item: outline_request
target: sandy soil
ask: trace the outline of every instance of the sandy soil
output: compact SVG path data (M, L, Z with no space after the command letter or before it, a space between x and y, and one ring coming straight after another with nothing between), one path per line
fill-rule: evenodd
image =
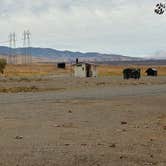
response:
M145 77L138 81L132 80L125 81L120 77L105 77L90 79L75 79L68 77L55 77L52 76L40 79L22 80L17 78L9 80L0 79L0 87L6 88L34 86L39 87L38 91L23 93L0 93L0 165L7 166L87 166L166 166L166 114L165 110L166 106L166 77L149 78ZM49 90L50 87L55 90Z
M91 78L74 78L74 76L70 75L62 75L49 74L51 75L43 76L22 77L0 77L0 92L26 92L53 91L63 91L73 89L79 89L93 87L97 88L110 87L115 87L133 85L135 86L140 85L159 85L166 84L166 76L152 77L143 77L139 80L125 80L120 76L113 76L109 77L109 76L105 77Z

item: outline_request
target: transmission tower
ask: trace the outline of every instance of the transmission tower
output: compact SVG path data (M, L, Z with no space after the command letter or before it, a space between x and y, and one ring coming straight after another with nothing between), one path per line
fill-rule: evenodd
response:
M16 47L16 35L14 31L13 36L13 64L17 64L17 60Z
M15 31L14 33L10 33L9 36L9 50L8 63L11 64L17 64L17 56L15 51L16 45L16 36Z
M23 33L23 41L24 55L22 59L22 63L25 64L31 64L32 62L31 50L30 45L31 34L29 30L25 31Z
M30 42L31 34L29 30L27 32L27 41L28 51L27 49L28 55L28 64L31 64L32 63L31 50L30 46L31 42L30 44L31 40Z
M8 63L11 64L12 58L12 33L10 33L9 36L9 52L8 59Z
M24 31L23 34L23 48L24 54L23 52L24 55L22 57L22 64L26 64L26 53L27 55L26 50L26 31Z

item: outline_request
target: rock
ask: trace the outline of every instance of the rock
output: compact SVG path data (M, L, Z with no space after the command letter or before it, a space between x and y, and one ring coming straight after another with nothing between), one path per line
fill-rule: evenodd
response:
M23 139L23 136L17 136L14 138L18 140Z
M122 132L126 132L127 130L126 129L122 129Z
M72 113L71 109L70 111L69 109L68 113Z
M134 128L141 128L138 126L134 126Z
M109 145L109 147L114 148L116 147L116 144L113 144Z
M126 125L128 123L126 121L122 121L121 123L122 125Z
M56 124L54 124L54 127L62 127L60 125Z
M65 146L70 146L70 144L65 144Z
M120 129L115 130L118 132L119 132L123 131Z
M87 144L81 144L81 146L87 146Z
M151 155L149 156L152 158L155 156Z

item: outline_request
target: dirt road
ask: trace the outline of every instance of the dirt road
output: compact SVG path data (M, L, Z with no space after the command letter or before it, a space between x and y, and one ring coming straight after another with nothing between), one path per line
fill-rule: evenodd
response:
M60 100L71 100L75 99L86 100L102 99L106 100L110 99L114 97L121 97L136 96L140 96L159 95L166 94L166 84L162 85L153 85L149 86L145 85L137 86L115 87L110 87L94 88L90 88L73 90L69 90L62 92L53 92L25 93L4 94L0 94L0 104L22 103L29 102L46 102Z
M148 165L162 166L166 166L166 111L166 84L144 85L125 85L97 87L87 86L81 88L62 90L64 91L25 93L0 93L0 165L7 166L64 166L150 166Z

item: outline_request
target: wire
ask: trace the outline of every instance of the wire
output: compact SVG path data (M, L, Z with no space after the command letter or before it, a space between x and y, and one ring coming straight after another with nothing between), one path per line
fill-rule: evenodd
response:
M1 42L0 43L4 44L2 43L9 43L11 41L3 41Z
M7 41L0 41L0 44L7 43L11 42L9 40ZM14 40L17 41L23 41L23 39L19 39L21 40Z

